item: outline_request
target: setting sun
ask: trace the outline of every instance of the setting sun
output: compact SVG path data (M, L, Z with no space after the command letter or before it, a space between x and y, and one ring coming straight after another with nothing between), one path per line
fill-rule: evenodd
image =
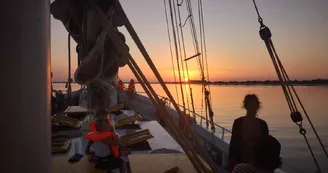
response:
M187 78L186 77L184 81L187 82L190 80Z

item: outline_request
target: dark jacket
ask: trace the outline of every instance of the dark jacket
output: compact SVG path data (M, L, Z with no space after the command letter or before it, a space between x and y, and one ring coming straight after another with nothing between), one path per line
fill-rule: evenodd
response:
M236 164L241 162L241 157L243 152L242 149L242 125L244 118L245 117L241 117L236 119L235 118L232 129L232 134L229 149L229 161L228 168L229 172L232 172L233 169ZM261 136L268 136L269 134L268 126L266 122L264 120L260 119L259 118L260 122Z

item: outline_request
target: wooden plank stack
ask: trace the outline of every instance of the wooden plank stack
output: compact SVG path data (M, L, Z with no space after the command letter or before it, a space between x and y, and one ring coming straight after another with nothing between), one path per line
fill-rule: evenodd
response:
M118 104L114 105L106 109L108 112L111 112L119 110L124 108L124 104Z
M71 144L71 140L66 140L64 141L56 142L52 143L51 150L51 151L53 154L56 153L63 153L67 152Z
M63 112L66 113L67 116L72 118L85 119L83 118L87 115L88 111L87 108L86 108L79 106L70 106Z
M135 115L122 118L122 119L117 120L115 124L116 128L120 127L127 124L132 123L139 120L142 120L143 118L140 114L136 113Z
M150 133L149 129L144 129L146 130L143 130L129 134L122 136L119 138L123 146L124 147L125 147L138 143L146 141L149 139L154 138L152 134Z
M72 118L62 115L57 114L53 116L52 117L52 121L61 125L73 128L80 128L82 123L82 122L76 119Z

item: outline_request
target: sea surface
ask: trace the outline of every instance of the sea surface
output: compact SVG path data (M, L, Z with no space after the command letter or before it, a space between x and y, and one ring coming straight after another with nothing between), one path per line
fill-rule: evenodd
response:
M245 95L250 93L257 94L261 102L262 107L259 112L259 117L267 122L270 130L270 134L277 138L280 142L282 146L281 156L284 163L283 170L287 172L296 172L313 173L317 170L309 150L303 136L300 135L298 127L293 123L290 117L290 111L280 86L252 86L240 85L236 86L226 85L210 85L212 106L215 115L214 119L216 123L226 128L231 130L232 126L233 120L241 116L245 116L245 111L242 107L242 102ZM295 88L300 98L324 145L328 150L328 86L296 86ZM328 160L325 156L303 112L303 126L308 131L306 135L319 164L322 172L328 172ZM191 105L189 87L192 88L193 99L195 107L197 113L205 116L204 109L201 104L203 100L201 85L182 86L185 93L185 103L187 104L186 96L189 100L189 108ZM181 95L176 95L176 89L180 92L180 85L176 84L166 84L172 95L182 106ZM159 84L151 84L159 96L167 96ZM54 84L54 89L64 90L64 84ZM136 89L140 94L145 95L140 85L136 84ZM77 90L81 87L73 83L73 90Z

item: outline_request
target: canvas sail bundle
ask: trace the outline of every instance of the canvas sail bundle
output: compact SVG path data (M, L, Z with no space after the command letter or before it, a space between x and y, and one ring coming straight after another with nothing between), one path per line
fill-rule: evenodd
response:
M126 64L120 56L112 41L108 36L106 32L101 32L104 28L103 24L97 19L95 10L88 5L88 1L82 0L55 0L51 5L51 13L54 17L56 19L61 21L71 36L77 44L76 50L78 54L79 67L76 70L74 76L75 82L81 85L87 85L96 79L101 80L109 81L117 75L119 68L125 66ZM111 19L112 25L116 28L117 32L125 43L125 36L117 30L117 28L123 25L114 11L111 10L116 0L95 0L95 4L106 14L110 12L109 16ZM129 46L125 45L125 49L129 50ZM100 44L96 48L95 44Z

